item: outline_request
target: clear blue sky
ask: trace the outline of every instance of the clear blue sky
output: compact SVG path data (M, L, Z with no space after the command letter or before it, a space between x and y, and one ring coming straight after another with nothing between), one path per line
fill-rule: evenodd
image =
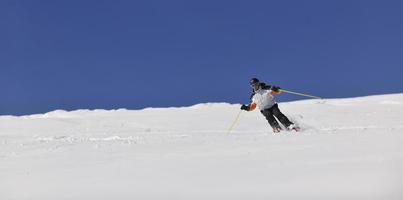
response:
M72 110L101 108L105 109L120 108L137 109L147 107L185 106L206 102L247 103L250 92L249 79L254 77L283 88L325 97L334 98L403 92L403 1L314 0L256 1L188 1L173 1L68 0L64 1L42 0L33 1L3 0L0 4L0 82L1 88L0 115L11 114L17 115L46 112L56 109ZM278 97L279 102L294 100L300 97L284 94Z

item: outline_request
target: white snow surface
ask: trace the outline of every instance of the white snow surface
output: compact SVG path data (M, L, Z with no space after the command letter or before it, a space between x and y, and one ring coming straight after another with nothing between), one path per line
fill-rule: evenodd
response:
M17 117L13 116L0 116L0 200L40 200L137 199L141 200L162 199L215 199L219 200L256 199L338 199L403 199L403 93L344 99L306 100L278 104L281 110L303 129L299 133L284 131L274 136L270 127L259 111L247 112L243 111L232 132L226 132L239 111L240 104L209 103L177 108L149 108L141 110L84 110L68 111L58 110L44 114Z

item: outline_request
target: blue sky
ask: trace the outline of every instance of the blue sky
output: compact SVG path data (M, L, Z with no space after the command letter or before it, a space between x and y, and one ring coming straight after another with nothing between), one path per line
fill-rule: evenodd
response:
M120 108L137 109L147 107L185 106L206 102L247 103L250 91L249 79L254 77L283 88L330 98L351 97L378 94L403 92L403 3L399 1L360 1L356 0L324 1L320 0L294 1L174 1L111 1L84 0L54 1L22 1L6 0L0 2L0 82L1 86L0 115L10 114L19 115L45 112L57 109L73 110L102 108L107 109ZM288 93L277 97L280 102L301 99Z

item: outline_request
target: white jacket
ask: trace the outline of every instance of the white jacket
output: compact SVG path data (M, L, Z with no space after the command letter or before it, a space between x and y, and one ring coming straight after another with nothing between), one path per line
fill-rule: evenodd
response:
M272 90L259 89L261 90L256 91L252 98L252 102L256 104L259 110L262 110L267 109L271 107L276 104L276 103L275 99L273 95L271 95Z

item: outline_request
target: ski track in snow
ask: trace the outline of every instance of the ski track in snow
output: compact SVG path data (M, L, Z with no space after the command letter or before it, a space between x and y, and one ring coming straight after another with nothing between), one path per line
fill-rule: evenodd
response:
M301 128L301 132L286 131L273 135L263 116L258 112L243 112L232 131L228 133L228 128L241 106L224 103L210 103L178 108L149 108L141 110L85 110L69 111L57 110L49 113L17 117L0 115L0 199L180 199L373 199L403 199L403 94L375 96L341 99L309 100L281 103L279 108Z

